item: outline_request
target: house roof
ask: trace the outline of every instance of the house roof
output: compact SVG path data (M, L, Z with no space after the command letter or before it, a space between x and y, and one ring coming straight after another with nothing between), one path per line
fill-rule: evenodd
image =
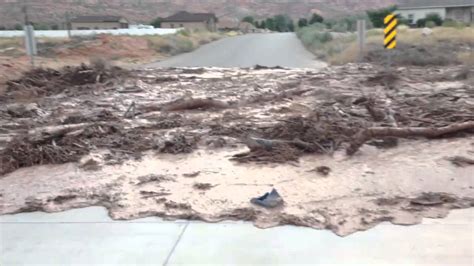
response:
M215 14L211 13L191 13L184 11L182 11L163 19L162 21L165 22L202 22L207 21L212 18L216 18Z
M125 19L124 18L120 16L80 16L71 20L71 22L91 22L95 23L100 22L120 22Z
M438 8L455 7L474 6L474 0L404 0L398 5L398 9L411 9L432 8Z
M239 27L240 22L237 20L220 20L218 24L218 28L223 29L238 29Z

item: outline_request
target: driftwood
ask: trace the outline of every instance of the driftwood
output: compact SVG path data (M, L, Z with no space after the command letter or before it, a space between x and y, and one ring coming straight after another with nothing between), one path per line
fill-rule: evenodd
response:
M79 135L81 131L90 126L95 125L101 126L110 125L114 123L106 122L96 122L94 123L85 123L65 125L53 126L44 127L35 129L28 132L28 140L33 143L43 142L54 139L61 136L68 134L75 135Z
M443 135L455 133L466 130L474 130L474 120L469 122L459 123L452 124L448 126L436 128L432 127L408 127L404 128L394 127L373 127L361 130L354 137L352 142L345 152L349 155L352 155L356 153L363 144L373 138L390 137L408 138L411 137L421 137L432 138L439 137Z
M271 150L278 146L286 145L290 145L295 147L306 152L314 152L319 148L324 150L321 151L325 151L320 145L314 145L310 143L305 142L301 140L297 139L291 141L285 140L275 140L256 138L247 138L243 141L248 147L251 151L260 149Z
M184 100L181 100L163 105L161 109L161 110L166 111L181 111L185 110L206 109L214 108L219 109L224 109L229 107L230 106L226 103L221 101L210 99L188 99Z
M459 156L453 156L455 157L451 157L447 158L451 163L459 167L463 167L467 166L474 165L474 159L468 158L469 157Z

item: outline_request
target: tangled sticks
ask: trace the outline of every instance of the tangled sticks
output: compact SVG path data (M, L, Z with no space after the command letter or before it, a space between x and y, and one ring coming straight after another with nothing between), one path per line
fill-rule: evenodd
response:
M444 135L452 134L468 130L474 130L474 120L469 122L459 123L452 124L448 126L436 128L424 127L411 127L401 128L379 127L375 127L364 129L360 131L355 135L353 140L350 145L346 150L347 155L354 155L364 143L374 138L389 137L409 138L410 137L420 137L433 138L440 137Z

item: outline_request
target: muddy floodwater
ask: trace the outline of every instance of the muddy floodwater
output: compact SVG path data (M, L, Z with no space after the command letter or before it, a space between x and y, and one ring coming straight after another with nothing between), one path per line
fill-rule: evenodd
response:
M425 70L401 70L390 85L371 65L355 65L318 71L310 70L260 69L182 69L137 71L126 78L115 78L92 85L42 94L34 102L18 103L18 92L13 92L2 99L8 106L0 110L0 152L0 214L36 211L55 212L87 206L105 206L111 218L128 220L157 215L169 219L196 219L212 222L227 220L246 220L262 228L288 224L331 230L341 236L368 229L384 221L405 225L418 224L424 217L443 218L453 209L474 207L474 168L470 158L474 158L474 136L470 128L434 138L412 137L397 139L383 137L370 140L350 156L346 150L357 132L371 127L416 128L446 127L458 123L468 124L474 120L473 87L469 80L450 78L458 69L436 69L426 72L423 81L418 74ZM272 210L252 204L249 199L265 194L275 188L284 200L283 205ZM442 73L447 78L434 80Z

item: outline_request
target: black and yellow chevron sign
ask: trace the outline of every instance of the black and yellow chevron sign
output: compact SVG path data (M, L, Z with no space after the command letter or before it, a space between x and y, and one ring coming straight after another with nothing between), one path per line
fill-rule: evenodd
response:
M384 20L385 27L384 32L385 33L384 44L386 49L392 49L396 48L397 44L396 40L397 34L398 19L397 18L394 14L389 14L391 15L386 16Z

